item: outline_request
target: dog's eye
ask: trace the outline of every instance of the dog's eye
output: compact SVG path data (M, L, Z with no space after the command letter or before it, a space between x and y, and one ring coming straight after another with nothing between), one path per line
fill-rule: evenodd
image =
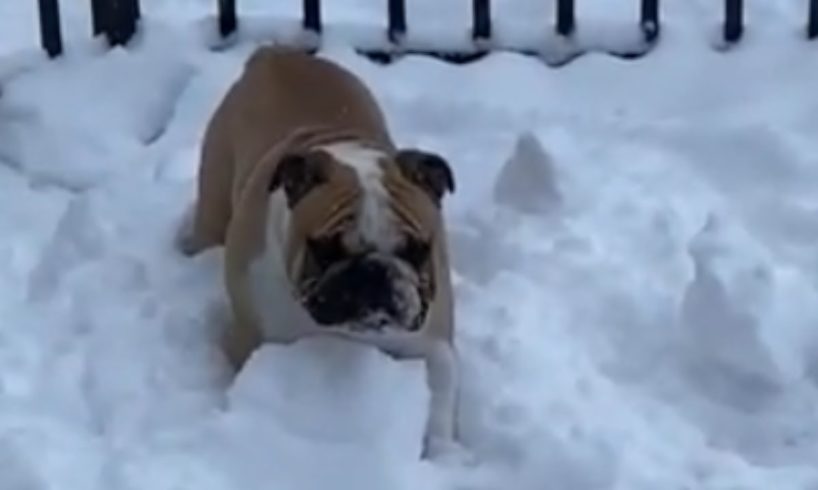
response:
M307 246L310 254L318 267L324 269L346 257L346 253L342 242L340 233L326 237L314 238L307 238Z
M431 248L428 242L419 240L414 238L407 238L406 242L396 251L396 255L416 269L420 269L428 259L430 255Z

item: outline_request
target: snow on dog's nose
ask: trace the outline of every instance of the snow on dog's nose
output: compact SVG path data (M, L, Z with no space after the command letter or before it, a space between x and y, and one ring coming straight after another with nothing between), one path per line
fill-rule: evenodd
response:
M359 256L351 259L327 272L306 299L305 306L319 325L326 326L348 325L357 329L376 329L393 328L413 330L420 326L419 318L422 314L420 294L408 278L404 277L398 268L388 262L372 256Z

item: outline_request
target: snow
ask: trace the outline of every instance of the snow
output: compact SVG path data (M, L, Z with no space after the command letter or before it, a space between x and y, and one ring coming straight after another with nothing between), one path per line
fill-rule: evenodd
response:
M383 13L362 0L329 1L324 20L341 19L321 53L361 75L380 99L398 141L443 153L454 166L458 191L445 202L457 298L457 345L464 373L458 428L473 459L462 463L418 460L427 396L421 363L397 361L364 346L318 339L289 346L263 346L231 386L215 340L227 318L218 249L189 260L172 250L172 235L194 188L198 149L204 124L256 41L276 25L297 26L300 2L240 1L243 33L220 50L210 50L216 1L143 0L144 31L130 48L106 51L90 40L86 4L62 1L67 56L48 62L38 52L34 2L19 0L0 4L0 245L0 403L0 490L210 490L279 488L434 489L696 489L801 490L818 489L818 194L816 45L802 39L807 2L748 0L746 39L726 52L715 48L722 7L709 0L662 1L662 40L649 54L632 62L592 52L557 69L522 54L498 53L464 66L412 55L388 66L373 64L340 42L346 36L377 42ZM637 10L601 0L577 2L579 45L630 44ZM468 2L412 2L409 37L418 45L463 42L462 31L437 32L451 22L468 29ZM493 1L497 28L510 44L536 38L553 13L553 2ZM437 20L414 31L413 24L429 16Z

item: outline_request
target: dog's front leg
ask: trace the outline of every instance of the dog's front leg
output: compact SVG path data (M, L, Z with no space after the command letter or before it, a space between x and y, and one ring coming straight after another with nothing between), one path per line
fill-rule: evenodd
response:
M422 457L432 459L462 451L455 438L455 424L459 377L455 349L449 344L441 341L435 343L428 352L426 356L427 383L430 390L430 398L428 414L425 431Z

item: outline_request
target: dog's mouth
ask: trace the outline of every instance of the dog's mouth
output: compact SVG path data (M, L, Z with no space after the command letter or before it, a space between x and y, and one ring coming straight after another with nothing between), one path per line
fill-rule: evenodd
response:
M419 331L422 327L426 317L427 307L424 301L419 313L415 315L408 321L396 318L383 311L376 311L357 319L353 319L343 323L340 326L345 329L355 332L376 332L399 331L414 332Z
M374 332L397 331L413 332L422 329L428 310L428 303L420 288L385 264L369 260L351 260L346 263L335 266L321 275L316 275L303 279L301 286L300 302L318 326L360 332Z
M421 300L419 311L408 318L386 308L372 309L361 311L344 311L332 305L333 300L318 291L302 295L300 302L315 322L322 327L334 327L354 331L370 331L383 332L391 330L413 332L421 329L426 319L428 311L428 301ZM349 301L362 300L361 303L366 303L366 298L354 298L350 295L345 299Z

